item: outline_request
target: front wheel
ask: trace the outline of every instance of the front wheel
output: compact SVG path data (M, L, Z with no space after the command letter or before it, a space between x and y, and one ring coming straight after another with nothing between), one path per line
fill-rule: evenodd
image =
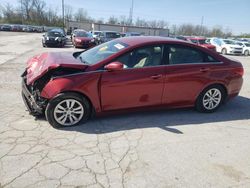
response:
M227 51L224 47L222 50L222 54L225 55L227 54Z
M247 50L245 50L244 54L245 56L249 56L249 51Z
M196 107L197 111L201 112L205 112L208 113L216 111L218 109L225 99L226 93L223 87L222 87L218 85L213 85L215 86L211 86L202 91L202 92L197 99L196 103Z
M85 122L90 118L91 112L91 106L88 100L84 97L75 93L62 93L57 96L49 102L45 111L46 118L48 121L52 126L57 128L62 127L71 127Z

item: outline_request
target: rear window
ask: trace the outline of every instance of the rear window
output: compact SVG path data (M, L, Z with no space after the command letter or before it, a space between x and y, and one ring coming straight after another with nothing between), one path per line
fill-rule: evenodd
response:
M106 35L107 38L119 38L120 36L120 34L119 33L111 32L107 32Z

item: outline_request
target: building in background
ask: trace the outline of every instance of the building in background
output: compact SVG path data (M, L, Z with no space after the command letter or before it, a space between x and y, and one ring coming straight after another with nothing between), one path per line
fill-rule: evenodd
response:
M121 33L132 32L136 32L142 34L140 35L153 36L161 36L168 37L169 35L169 29L161 28L143 27L119 25L107 24L95 23L85 22L67 21L65 25L68 33L70 33L75 29L83 29L87 31L116 31Z

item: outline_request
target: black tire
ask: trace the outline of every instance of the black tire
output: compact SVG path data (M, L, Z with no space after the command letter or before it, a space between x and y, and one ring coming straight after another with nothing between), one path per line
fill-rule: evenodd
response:
M223 55L227 55L227 51L226 48L223 48L221 52Z
M52 126L56 128L69 127L75 126L80 124L83 123L87 122L87 121L90 117L92 112L90 102L84 97L76 93L70 92L66 92L68 93L62 93L57 95L56 97L49 101L45 111L45 115L47 120ZM63 124L55 120L60 118L54 116L56 116L55 108L56 109L59 104L65 104L65 101L70 100L76 101L76 102L78 106L81 105L83 110L83 114L82 116L80 115L79 119L80 120L75 123L70 125L66 125L67 123ZM70 121L68 116L72 116L70 115L66 115L66 114L65 110L62 115L59 117L66 116L68 117L65 119ZM74 114L74 117L76 117L76 114Z
M247 50L245 50L244 53L245 56L249 56L249 51Z
M224 88L222 86L218 85L212 85L208 87L201 92L196 101L195 107L197 111L205 113L211 113L217 110L225 100L226 96L226 92ZM220 93L221 94L217 94L221 96L220 99L221 100L216 99L216 101L218 100L217 104L215 101L213 101L211 102L207 95L209 91L216 91ZM210 109L205 105L209 105L210 102L214 105L214 107ZM203 104L207 102L208 100L209 102L207 104Z

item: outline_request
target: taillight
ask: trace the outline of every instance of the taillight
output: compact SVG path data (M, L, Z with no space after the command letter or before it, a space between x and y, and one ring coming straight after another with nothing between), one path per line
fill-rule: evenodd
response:
M244 71L243 67L237 67L239 68L234 68L233 71L235 74L242 76L244 75Z

